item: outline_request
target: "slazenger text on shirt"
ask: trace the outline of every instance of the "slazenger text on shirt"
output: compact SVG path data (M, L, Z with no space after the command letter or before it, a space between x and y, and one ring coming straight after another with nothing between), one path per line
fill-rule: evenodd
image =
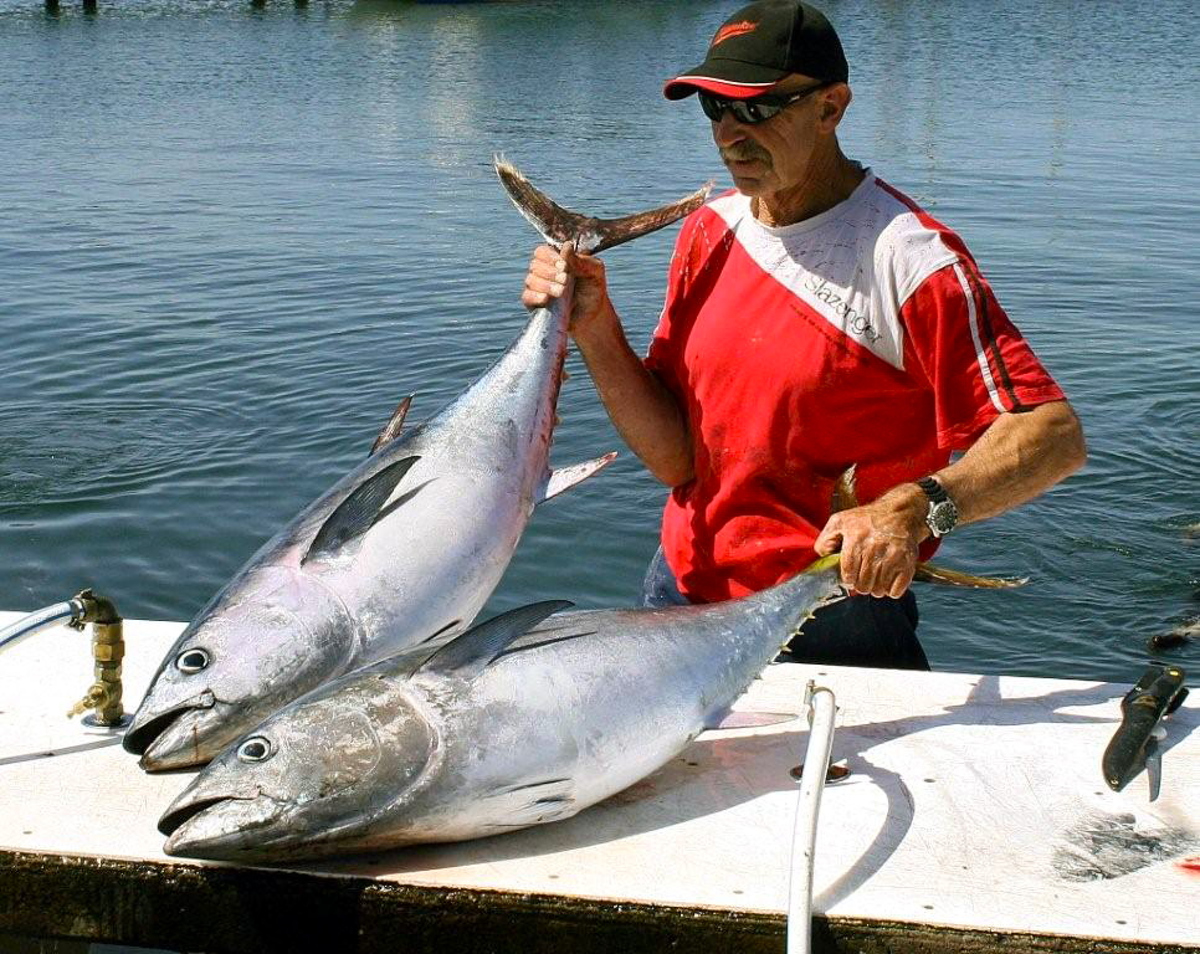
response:
M867 315L861 313L844 300L841 294L824 279L811 274L806 281L806 289L818 299L831 307L837 315L845 320L847 329L852 333L863 338L872 343L878 340L882 336Z

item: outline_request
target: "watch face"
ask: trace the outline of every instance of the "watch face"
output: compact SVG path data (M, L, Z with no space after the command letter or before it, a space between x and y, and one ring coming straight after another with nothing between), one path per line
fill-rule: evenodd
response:
M930 506L927 519L928 524L933 532L939 536L949 532L956 526L958 514L954 504L948 500Z

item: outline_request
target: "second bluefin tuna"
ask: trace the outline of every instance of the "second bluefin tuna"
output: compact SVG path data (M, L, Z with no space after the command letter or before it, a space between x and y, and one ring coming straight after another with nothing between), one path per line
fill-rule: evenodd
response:
M486 836L567 818L630 785L666 764L705 728L725 726L729 708L817 608L843 596L836 553L786 582L743 599L705 605L560 613L569 603L543 602L511 611L437 646L408 651L332 682L277 713L206 768L172 804L159 822L169 854L231 860L278 861ZM918 577L971 586L1009 586L1017 581L988 580L922 566Z

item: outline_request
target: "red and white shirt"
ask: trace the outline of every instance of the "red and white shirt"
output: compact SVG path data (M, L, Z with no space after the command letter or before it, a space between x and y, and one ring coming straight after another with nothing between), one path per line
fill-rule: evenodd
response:
M849 198L820 215L776 229L755 220L747 196L730 191L689 216L680 232L669 274L666 302L645 363L676 396L687 416L694 447L695 479L674 489L664 510L663 551L683 593L695 602L707 602L746 595L786 579L816 558L811 545L829 517L835 480L855 464L859 497L864 502L944 467L952 451L968 448L998 415L1064 397L1003 311L959 237L869 171Z

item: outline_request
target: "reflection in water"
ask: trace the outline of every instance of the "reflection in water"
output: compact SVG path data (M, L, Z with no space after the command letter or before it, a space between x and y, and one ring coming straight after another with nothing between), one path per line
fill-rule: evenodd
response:
M481 34L487 25L468 10L435 11L402 4L359 3L352 10L360 27L369 37L367 50L372 88L379 93L369 100L375 135L384 140L403 136L415 129L430 140L422 158L434 167L471 165L478 162L479 104L484 97L481 85L485 72L482 59L488 48ZM421 63L406 63L408 52L417 41L425 48ZM398 60L409 68L402 84L393 81Z

